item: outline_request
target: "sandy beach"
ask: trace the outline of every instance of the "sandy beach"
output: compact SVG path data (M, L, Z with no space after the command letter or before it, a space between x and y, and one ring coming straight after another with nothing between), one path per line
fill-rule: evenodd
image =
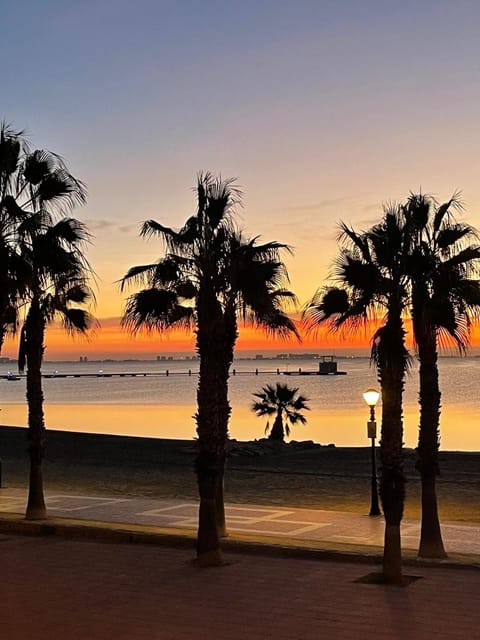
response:
M198 496L193 467L195 444L193 440L155 439L53 431L49 432L44 466L46 489L76 493L170 497L192 500ZM370 447L359 448L304 446L288 446L267 455L235 455L228 458L225 480L226 498L229 502L286 505L368 513L370 494ZM480 522L480 452L444 452L440 453L441 476L438 481L440 511L442 520ZM28 466L26 447L26 429L4 426L0 430L0 455L2 459L3 487L23 487L27 486ZM416 457L415 450L405 449L405 470L408 480L405 516L411 518L419 517L419 477L414 467Z

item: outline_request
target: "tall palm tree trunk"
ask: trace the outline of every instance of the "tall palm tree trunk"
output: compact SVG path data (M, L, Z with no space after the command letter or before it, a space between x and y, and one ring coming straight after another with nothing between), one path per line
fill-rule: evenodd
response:
M216 524L218 538L224 538L228 537L228 533L226 521L225 503L224 484L226 457L225 451L219 461L219 475L217 481L215 500Z
M402 579L401 540L400 528L403 512L405 493L405 481L403 473L401 447L402 439L401 432L398 428L398 420L402 421L401 408L395 400L388 397L396 394L397 379L391 384L385 380L389 377L385 375L382 388L382 398L383 408L381 444L381 476L379 489L386 523L384 541L383 571L385 582L394 584L401 583Z
M380 494L386 523L384 541L383 572L384 581L389 584L402 584L401 536L400 527L403 515L405 495L405 478L403 472L403 455L402 450L403 440L402 400L404 384L406 357L404 345L404 331L400 320L389 320L385 328L378 360L379 375L382 392L382 416L380 449L381 463Z
M7 334L3 321L2 324L0 326L0 355L2 352L4 343L6 335L6 332ZM1 319L0 321L1 323Z
M217 416L219 423L218 429L220 446L218 454L218 468L219 470L217 480L215 502L217 533L220 539L228 537L226 521L224 494L224 479L226 460L226 446L228 438L228 426L231 413L231 408L228 398L228 389L229 367L228 359L224 358L221 377L219 381L218 398L218 405L219 409Z
M46 432L44 424L43 397L41 370L43 355L44 322L40 313L37 299L33 300L29 312L26 329L27 330L26 347L27 362L26 393L28 408L28 434L30 466L29 489L26 516L29 520L46 518L47 513L44 496L42 463L46 441Z
M202 306L199 298L198 315L204 314L209 322L198 322L197 337L197 349L200 356L200 371L197 395L198 407L197 416L198 452L196 460L196 469L200 500L197 540L197 561L203 566L219 565L223 562L220 549L219 536L222 514L217 515L217 502L223 481L228 418L230 411L227 394L227 384L224 379L223 370L225 354L225 333L218 302Z
M417 468L421 476L421 502L422 506L421 521L421 533L418 556L426 558L447 558L442 538L438 509L438 504L436 492L436 477L439 473L438 457L439 447L439 429L441 398L441 394L439 386L438 359L435 328L422 325L414 319L420 365L419 370L420 390L419 394L420 404L420 419Z
M219 413L220 427L220 432L225 434L225 446L229 436L229 421L231 413L231 407L228 398L228 380L230 376L230 369L233 362L235 345L238 337L238 327L237 322L235 298L231 298L225 306L223 317L225 332L225 341L224 360L222 372L224 383L221 390L223 406L227 409ZM228 537L225 509L224 486L224 480L226 460L226 451L224 450L220 460L220 474L217 482L216 501L216 510L217 532L220 538Z

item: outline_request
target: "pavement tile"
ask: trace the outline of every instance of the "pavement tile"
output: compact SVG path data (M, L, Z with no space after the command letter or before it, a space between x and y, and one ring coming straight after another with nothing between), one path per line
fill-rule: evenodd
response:
M226 504L228 530L232 536L259 536L296 541L300 545L318 545L363 546L381 549L384 535L384 522L382 517L372 518L365 514L345 513L333 511L252 505ZM150 527L149 531L153 533L160 527L174 532L180 530L190 531L194 536L197 524L197 505L193 502L128 497L124 498L59 494L47 494L48 515L76 519L80 522L101 522L127 526ZM480 562L480 525L469 523L442 523L442 535L448 553L476 556ZM0 489L0 513L23 513L27 492L22 489L4 489ZM419 521L404 520L402 524L402 547L413 552L418 548L419 536Z

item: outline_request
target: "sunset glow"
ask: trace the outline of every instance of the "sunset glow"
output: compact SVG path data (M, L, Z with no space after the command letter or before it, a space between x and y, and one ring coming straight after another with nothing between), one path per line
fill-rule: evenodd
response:
M337 252L338 221L342 220L361 231L381 217L382 203L405 200L411 190L422 190L444 200L460 189L465 206L464 220L480 227L480 189L477 160L480 143L477 106L480 98L478 79L478 4L462 0L454 4L430 0L407 9L400 3L356 2L243 3L239 16L231 3L205 3L200 10L189 5L141 0L139 4L109 3L42 3L27 2L22 10L13 3L4 9L5 24L22 24L22 45L13 28L5 33L1 45L16 62L3 76L2 118L27 131L33 147L48 148L63 155L73 173L88 185L88 203L74 213L86 223L94 238L87 254L97 276L97 306L94 312L103 326L89 342L73 341L56 330L49 331L47 358L66 358L93 354L117 357L193 349L193 339L182 335L129 337L117 328L128 292L121 293L117 282L131 266L157 260L165 251L160 241L139 238L140 224L149 218L178 229L195 208L194 183L200 169L236 178L244 194L244 207L238 209L238 222L248 236L289 243L295 254L286 257L291 287L302 306L328 278ZM370 335L305 337L302 344L276 342L242 329L238 349L325 349L369 347ZM31 69L40 36L45 50L41 78ZM461 34L453 47L444 47L453 34ZM16 351L11 340L5 349L8 356ZM472 342L479 345L480 333L475 330ZM446 88L452 88L452 99L446 99Z
M80 356L102 359L112 357L117 359L134 358L146 359L155 358L157 354L177 352L193 353L195 349L195 337L193 333L178 331L172 331L161 335L157 332L130 335L120 325L119 319L105 319L89 338L78 336L67 336L61 326L50 327L47 332L45 356L47 360L62 359L78 360ZM302 338L301 342L294 338L284 339L266 334L262 331L240 324L237 350L265 352L265 351L288 352L299 350L318 350L323 352L341 349L357 350L369 348L373 327L363 329L354 334L345 335L329 333L325 328L321 328L314 334L307 334L298 321L299 330ZM17 346L15 338L8 338L2 354L15 359Z
M45 360L78 360L82 356L87 356L89 360L110 358L117 359L155 359L157 355L179 353L191 355L195 354L195 337L193 333L180 331L172 331L162 334L157 332L147 333L143 332L133 336L120 326L120 319L108 318L101 321L101 325L87 337L66 335L62 327L52 326L47 330ZM301 336L301 342L294 338L284 339L266 334L260 330L240 324L237 345L237 352L268 353L289 353L297 351L314 352L321 354L356 354L369 352L374 332L379 323L371 322L354 332L341 332L331 333L324 326L313 333L305 332L299 320L297 325ZM13 359L17 357L17 340L9 336L6 341L2 354ZM480 342L480 330L477 326L472 333L470 353L477 353ZM411 323L407 318L405 324L407 347L413 350ZM456 353L454 345L448 342L441 353L452 355Z

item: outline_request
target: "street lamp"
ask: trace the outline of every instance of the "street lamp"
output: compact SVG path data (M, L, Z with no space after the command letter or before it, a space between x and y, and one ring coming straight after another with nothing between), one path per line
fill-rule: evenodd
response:
M376 389L370 388L363 393L363 397L370 410L369 420L367 423L367 435L371 440L371 505L369 515L374 516L381 515L378 499L377 474L376 469L376 457L375 446L376 430L377 426L375 416L375 407L378 401L380 394Z

